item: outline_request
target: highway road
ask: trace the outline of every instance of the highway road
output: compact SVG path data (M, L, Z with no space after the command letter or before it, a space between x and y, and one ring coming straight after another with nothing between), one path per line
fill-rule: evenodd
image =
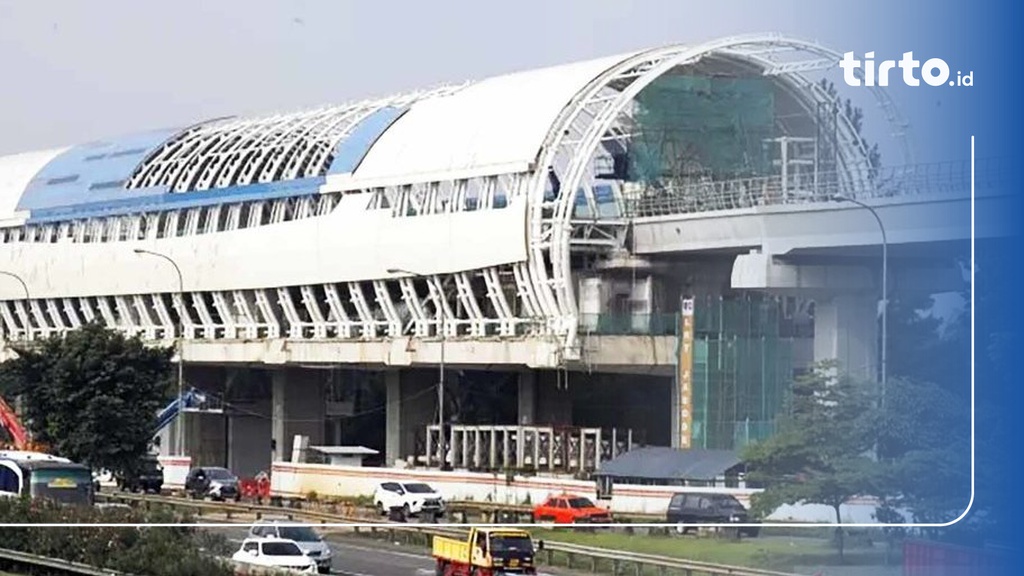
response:
M433 559L426 555L426 549L396 544L389 545L373 539L330 535L324 538L331 546L334 559L332 567L332 573L344 576L434 576L435 566ZM211 531L223 534L235 545L239 545L246 535L246 528L211 529ZM567 573L545 568L543 574L553 576Z

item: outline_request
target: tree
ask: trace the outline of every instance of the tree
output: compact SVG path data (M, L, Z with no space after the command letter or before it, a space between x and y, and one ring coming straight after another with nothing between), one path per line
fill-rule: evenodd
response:
M172 352L170 348L149 348L137 337L130 338L96 323L90 323L63 336L53 336L31 344L14 346L17 357L0 364L0 394L24 395L26 425L36 441L49 446L59 455L102 469L117 471L129 470L148 452L156 427L156 413L169 395Z
M869 455L874 439L873 429L875 396L870 385L855 381L837 372L835 362L823 362L814 366L811 372L797 380L793 385L788 415L781 419L778 433L768 439L750 446L745 455L749 481L766 486L764 491L753 497L753 512L763 516L784 504L812 503L826 505L834 510L837 524L842 524L841 507L853 497L873 492L877 473L877 466ZM843 529L837 528L836 533L840 559L844 553Z
M188 526L165 526L194 522L191 517L159 509L155 510L79 507L62 505L48 501L19 498L2 498L0 502L0 539L3 548L81 563L122 573L162 576L228 576L235 573L231 566L212 555L227 552L230 547L223 536L199 532ZM16 527L20 524L122 524L122 526L84 527ZM147 524L165 524L158 527L141 527ZM5 568L0 561L0 571Z
M883 407L878 420L878 451L880 466L879 496L883 496L884 506L909 512L915 522L940 523L955 519L967 506L970 494L970 411L958 395L934 383L895 378L890 380Z

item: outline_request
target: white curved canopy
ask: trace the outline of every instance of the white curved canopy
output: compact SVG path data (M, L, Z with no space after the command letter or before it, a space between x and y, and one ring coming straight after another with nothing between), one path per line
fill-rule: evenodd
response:
M631 55L622 55L504 75L482 80L451 94L435 96L418 101L376 141L353 175L360 186L399 184L527 171L535 160L544 140L559 114L586 86L602 73Z

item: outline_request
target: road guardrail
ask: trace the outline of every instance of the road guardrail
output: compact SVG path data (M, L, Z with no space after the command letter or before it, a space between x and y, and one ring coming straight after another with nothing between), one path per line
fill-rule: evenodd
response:
M103 569L88 565L65 560L32 554L24 552L6 549L0 549L0 562L14 568L29 568L35 570L43 567L54 574L85 576L132 576L125 573L107 569Z
M290 520L306 520L315 523L361 524L352 529L356 532L386 533L390 539L429 546L433 536L464 537L467 531L458 527L444 528L433 525L418 526L414 523L390 522L379 518L341 515L305 509L227 502L211 502L174 497L127 494L101 494L102 498L146 505L156 504L195 510L226 515L230 519L233 515L284 516ZM541 556L547 565L563 565L576 569L588 569L592 572L609 572L613 574L643 574L645 570L652 569L663 575L681 574L687 576L796 576L795 574L761 569L704 562L665 556L636 553L620 550L587 546L555 541L546 541Z

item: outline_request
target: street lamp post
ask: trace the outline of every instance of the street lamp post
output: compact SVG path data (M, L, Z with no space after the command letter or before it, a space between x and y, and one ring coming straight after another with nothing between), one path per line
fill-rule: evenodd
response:
M888 268L888 247L886 229L877 211L871 206L861 201L840 195L835 195L832 200L855 204L869 211L876 221L880 230L882 238L882 286L881 320L882 324L881 331L881 373L880 377L881 397L880 404L884 409L887 378L887 320L888 298L887 286Z
M440 335L440 350L438 396L438 419L439 431L438 454L441 470L447 470L447 461L445 455L446 442L444 423L445 377L445 352L447 335L446 334L446 317L443 293L439 297L437 309ZM398 268L387 269L388 274L404 274L414 276L422 276L411 271Z
M184 443L185 436L184 431L184 396L183 392L184 372L183 342L184 338L184 323L183 318L184 310L179 310L178 317L178 336L176 340L176 347L178 356L177 377L178 400L177 429L176 440L178 456L185 456ZM154 256L164 259L172 265L177 275L178 281L178 291L179 299L183 308L185 307L182 272L176 262L168 256L160 253L140 248L135 248L134 253Z

